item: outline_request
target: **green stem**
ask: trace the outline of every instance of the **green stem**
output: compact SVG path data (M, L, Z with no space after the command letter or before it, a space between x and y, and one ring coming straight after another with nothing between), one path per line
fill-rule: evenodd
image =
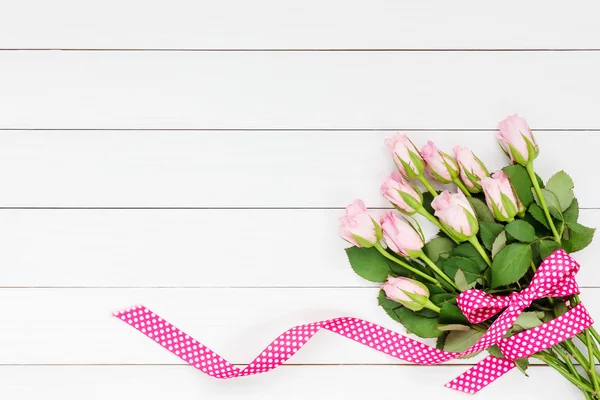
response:
M441 286L437 280L413 267L407 263L402 261L388 253L381 245L380 243L376 243L374 246L383 256L396 263L408 270L422 277L430 282L435 284Z
M436 191L427 179L424 174L421 174L416 177L424 186L429 192L430 193L435 197L438 195L437 191Z
M436 306L435 304L434 304L428 299L426 303L425 305L424 303L424 307L433 311L439 314L441 312L441 308Z
M425 217L426 218L435 225L448 236L457 244L461 243L460 242L454 238L448 230L432 215L424 208L422 206L421 208L417 210L417 213Z
M454 179L453 182L463 193L467 197L472 197L472 195L467 188L462 182L459 177L458 177Z
M594 389L586 383L575 377L564 367L561 364L559 360L554 359L546 353L539 353L531 356L538 359L539 359L547 364L563 375L567 379L572 383L583 391L590 393L594 393Z
M555 241L560 244L561 242L561 237L556 228L553 221L548 208L544 197L542 194L537 178L533 169L533 162L528 162L525 167L528 173L531 181L547 220L550 227L554 236Z
M421 254L419 256L428 266L432 268L432 270L438 274L439 275L454 288L458 291L460 291L453 281L443 272L433 263L421 250Z
M485 250L481 245L478 240L475 234L472 237L468 239L469 243L470 243L475 247L479 254L480 254L487 264L487 265L491 267L491 261Z
M589 331L585 330L585 337L586 341L585 341L588 351L589 372L590 380L592 381L596 393L600 393L600 382L597 374L595 370L595 361L594 346L592 337Z

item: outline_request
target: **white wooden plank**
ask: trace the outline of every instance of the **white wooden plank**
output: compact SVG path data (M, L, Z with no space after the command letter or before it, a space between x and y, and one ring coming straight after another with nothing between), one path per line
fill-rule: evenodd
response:
M506 115L518 112L528 117L534 128L600 128L600 115L596 112L600 105L600 81L596 77L600 64L600 52L241 52L74 52L29 51L0 53L0 128L201 128L205 129L346 128L472 128L477 129L492 128Z
M235 364L247 364L281 333L295 325L341 316L354 316L374 322L399 332L405 332L403 327L389 318L377 304L377 288L350 289L260 289L243 288L235 289L0 289L0 313L7 322L0 331L0 364L182 364L181 360L111 315L115 309L141 302L167 320ZM399 360L326 331L319 333L288 362L294 364L399 364ZM585 289L581 297L593 316L598 316L597 307L600 303L600 289ZM478 357L455 362L463 364L478 362Z
M342 210L0 210L0 241L3 245L0 254L0 265L4 266L0 285L4 287L54 286L87 287L253 287L292 286L368 287L377 285L359 278L351 269L343 250L347 245L338 235L338 219ZM600 286L600 271L595 266L600 247L600 241L596 240L587 249L574 255L582 265L578 280L583 287ZM594 227L600 226L600 210L581 210L581 222ZM429 222L421 221L427 234L432 235L436 232Z
M567 8L563 2L538 0L525 2L510 0L495 4L482 4L476 1L446 2L442 0L423 2L399 2L391 0L359 1L330 0L326 2L314 0L280 2L273 0L244 1L232 0L214 2L189 0L153 1L132 0L121 2L113 0L80 3L75 0L44 1L40 0L25 0L5 5L0 16L0 48L67 48L234 49L261 48L275 49L302 48L326 49L439 48L598 48L600 35L597 22L598 3L590 0L569 2Z
M385 207L389 204L380 197L379 184L394 168L391 156L382 141L395 133L391 131L254 131L250 132L142 131L0 131L0 184L3 189L0 198L0 206L19 207L327 207L343 207L357 197L363 198L370 207ZM600 135L596 132L538 132L536 134L541 150L535 169L545 179L563 168L575 179L576 193L583 208L600 207L597 185L590 185L590 163L600 145ZM430 138L448 153L457 144L469 146L485 161L492 172L509 162L497 145L494 131L458 131L408 132L410 136L420 148Z
M424 367L394 366L323 366L317 367L293 366L278 369L263 375L224 381L208 378L191 368L183 366L102 366L86 367L76 366L16 367L1 367L0 396L13 400L28 400L34 398L43 398L49 400L78 400L82 398L93 400L141 398L151 400L189 398L269 400L294 399L347 397L351 393L353 398L384 398L388 397L460 400L467 398L464 394L444 388L443 384L463 372L464 367L452 366ZM537 398L549 400L578 399L580 395L576 389L551 368L541 367L530 367L528 379L517 371L512 371L480 393L477 398L492 400L509 398L526 400Z

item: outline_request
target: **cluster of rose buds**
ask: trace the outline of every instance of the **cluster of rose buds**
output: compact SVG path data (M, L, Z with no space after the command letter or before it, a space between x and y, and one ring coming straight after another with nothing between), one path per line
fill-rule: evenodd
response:
M398 170L394 172L381 184L381 194L400 212L406 215L421 214L435 224L455 242L470 241L476 248L480 248L476 236L479 226L476 214L468 199L472 194L483 192L488 207L497 220L507 222L522 214L525 210L506 174L501 170L491 175L480 159L469 148L457 146L453 148L453 157L439 149L429 140L420 152L405 134L398 133L384 142L391 151ZM357 200L346 208L346 215L340 219L341 224L340 231L342 237L355 246L364 247L376 247L382 251L381 242L390 250L405 257L420 258L434 268L423 253L424 239L416 222L408 222L394 212L387 213L379 221L373 218L361 200ZM498 141L509 158L515 163L527 166L536 158L539 152L538 146L526 121L515 114L499 123ZM384 289L389 297L412 307L423 307L424 300L420 296L428 296L419 285L391 277ZM428 214L423 205L423 195L410 179L420 182L434 197L431 204L435 215ZM444 184L454 183L459 189L456 193L445 191L438 193L430 183L425 173L430 177ZM482 250L483 259L489 260ZM391 297L392 287L396 295ZM414 303L416 298L423 301Z

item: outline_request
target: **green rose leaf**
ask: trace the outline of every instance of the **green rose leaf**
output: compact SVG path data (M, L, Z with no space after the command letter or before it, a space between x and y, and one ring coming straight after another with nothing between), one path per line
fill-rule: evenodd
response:
M478 266L481 271L487 268L487 264L484 260L479 253L471 243L462 243L453 250L451 254L454 257L462 257L467 258L472 261Z
M438 325L437 329L443 331L467 331L471 329L469 326L458 324L449 324L445 325Z
M461 292L465 291L471 288L467 281L464 272L460 269L459 268L456 272L454 280L456 285Z
M579 216L579 209L578 200L574 198L571 204L563 213L564 220L568 223L573 222L577 222L577 220Z
M424 208L429 214L434 215L435 211L432 207L431 204L434 198L432 194L427 191L422 193L423 199L423 206Z
M454 324L469 325L468 321L460 309L455 304L445 303L441 305L441 310L439 316L439 324Z
M431 338L438 337L444 333L436 328L439 323L437 316L431 317L419 315L397 303L386 298L385 293L382 289L379 293L378 300L379 304L392 319L403 324L406 329L411 332L422 338Z
M565 211L570 205L574 198L573 189L574 185L573 181L568 174L563 171L559 171L549 179L546 185L546 189L551 192L555 195L560 205L560 210Z
M524 330L530 329L538 326L543 324L542 318L544 318L544 312L529 311L531 312L522 312L514 323L514 324L520 327Z
M481 239L485 247L489 250L491 250L493 242L500 233L504 229L503 225L493 222L480 222L480 229L479 231Z
M351 247L346 249L346 253L352 268L358 275L367 280L375 282L384 282L392 272L387 259L374 248L367 248Z
M447 258L450 254L456 245L451 239L443 237L439 237L433 239L427 243L424 247L424 252L434 263L437 262L440 257Z
M510 181L518 196L522 203L527 207L533 202L533 198L531 190L532 184L526 169L520 165L516 164L514 165L508 166L502 169L508 176Z
M556 242L552 240L543 240L541 241L540 242L540 257L542 261L555 251L557 250L562 246Z
M528 211L531 216L538 222L543 225L543 226L549 230L550 230L546 217L542 208L535 203L532 203L529 207Z
M563 239L562 244L565 250L569 253L575 252L581 250L586 247L590 244L593 238L595 232L595 228L586 227L576 222L568 223L568 227Z
M506 232L512 237L517 240L521 242L529 243L535 241L537 238L534 227L526 221L522 220L516 220L509 223L505 228Z
M444 349L445 351L454 352L462 352L466 350L476 343L485 333L472 329L468 331L451 331L448 335L445 342Z
M497 358L502 359L504 358L504 356L501 351L497 345L490 346L487 350L489 354Z
M496 238L493 243L491 253L492 259L496 257L496 256L506 245L507 240L506 233L505 231L502 231Z
M481 273L480 268L471 260L467 258L463 257L456 257L452 256L452 257L445 259L438 263L441 268L450 278L454 280L458 270L462 270L468 283L469 284L473 283L480 277Z
M518 359L514 360L516 366L524 375L528 377L528 375L526 372L529 366L529 362L527 358L520 358L522 359Z
M493 215L485 203L481 200L477 198L473 197L468 197L467 199L473 208L476 214L477 218L479 222L494 222L495 220Z
M443 292L445 293L435 294L430 296L430 301L435 305L439 307L442 307L444 303L456 304L456 297L458 297L454 294L450 293Z
M546 202L547 207L550 212L554 217L560 219L562 222L563 218L562 209L558 199L554 193L546 189L541 189L542 196L543 196ZM539 200L536 192L532 188L532 193L534 197L537 204L542 207L540 200Z
M532 251L529 245L521 243L513 243L501 249L494 259L491 266L492 274L492 288L504 286L517 281L523 276L529 267L532 260Z

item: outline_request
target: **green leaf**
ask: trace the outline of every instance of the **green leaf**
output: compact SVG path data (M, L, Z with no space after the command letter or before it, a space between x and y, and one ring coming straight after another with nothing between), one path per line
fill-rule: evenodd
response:
M454 324L469 325L468 321L458 306L448 303L442 304L439 316L439 324Z
M443 292L445 293L431 295L430 297L430 301L435 305L441 308L444 303L456 304L456 297L458 297L454 294L450 293Z
M478 221L483 222L494 222L495 220L493 215L485 203L479 199L472 197L468 197L467 199L475 211Z
M540 242L540 257L542 261L548 257L548 256L561 247L558 243L552 240L543 240L541 241Z
M515 363L517 368L526 376L528 377L529 376L526 372L529 366L529 362L527 358L520 358L522 359L518 359L514 360Z
M456 247L452 252L450 256L457 257L462 257L467 258L472 261L478 266L481 271L487 268L487 264L473 245L470 243L465 242Z
M561 242L565 250L569 253L575 252L581 250L589 245L593 239L595 228L589 228L582 225L576 222L572 222L568 224L568 228L565 233L566 239Z
M463 352L469 348L477 342L485 333L472 329L468 331L453 331L448 334L444 347L444 351L455 352Z
M499 252L506 246L507 239L505 230L504 232L503 230L496 238L493 243L491 253L492 259L494 259Z
M532 260L532 251L530 245L519 243L514 243L505 247L497 254L492 263L491 269L492 271L492 288L496 288L502 286L518 281L525 273L529 267Z
M516 164L514 165L508 166L502 169L508 176L510 181L518 196L522 203L527 207L533 202L533 198L531 190L532 184L526 169L520 165Z
M470 287L466 279L464 272L460 269L459 268L456 272L454 279L456 285L461 292L463 292L469 289L470 289Z
M437 262L440 257L447 258L450 254L456 245L452 240L444 237L439 237L433 239L427 243L424 247L424 252L434 263Z
M346 253L353 269L358 275L367 280L375 282L384 282L392 272L387 259L376 249L372 247L368 248L351 247L346 249Z
M432 194L427 191L422 193L423 199L423 206L424 208L429 214L434 215L435 211L432 207L431 204L434 198Z
M443 334L438 337L436 341L436 348L440 350L443 350L444 345L447 334L447 332L443 332Z
M480 227L479 231L481 239L485 247L489 250L491 250L493 242L500 233L504 228L503 225L497 223L491 222L480 222Z
M562 209L558 199L555 194L546 189L541 189L542 196L544 197L548 209L553 216L563 221ZM537 204L542 207L540 200L539 200L536 192L533 190L531 190Z
M512 237L517 240L521 242L529 243L535 241L537 238L534 227L527 222L523 220L514 220L508 224L505 228L506 232Z
M504 356L503 354L497 345L494 345L486 349L490 355L503 360Z
M530 329L538 326L543 324L542 318L545 316L543 312L530 311L521 313L514 324L520 327L524 330Z
M550 228L544 212L541 207L536 204L537 203L532 203L529 207L528 211L531 216L538 222L543 225L543 226L549 230L550 230Z
M571 204L563 213L564 220L568 223L573 222L577 222L577 220L579 216L579 209L578 200L574 198Z
M573 189L574 185L573 181L570 176L563 171L559 171L549 179L546 185L546 189L553 193L556 197L560 205L560 210L565 211L570 205L574 198Z
M479 267L474 262L467 258L461 257L453 257L455 256L445 259L438 263L441 268L450 278L454 280L456 274L459 269L463 271L467 281L470 284L476 281L477 278L481 275Z
M432 318L430 317L419 315L397 303L386 298L385 293L382 289L379 293L378 300L379 304L390 317L396 321L404 325L407 330L423 338L431 338L440 336L444 332L437 330L437 325L439 322L437 316Z

